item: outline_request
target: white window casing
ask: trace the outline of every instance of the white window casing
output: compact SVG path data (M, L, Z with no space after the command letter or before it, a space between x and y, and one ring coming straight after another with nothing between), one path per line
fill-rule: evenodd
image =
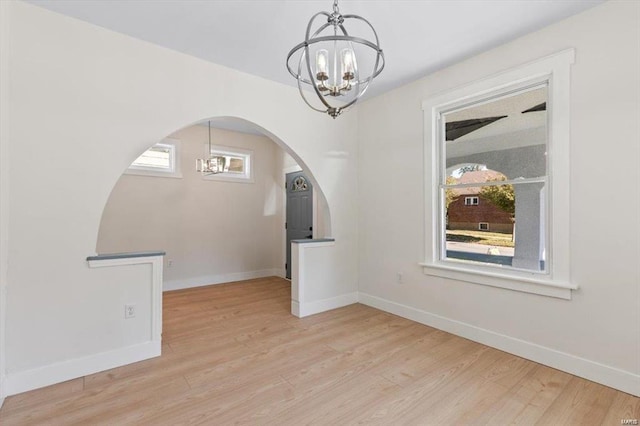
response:
M211 155L218 156L222 156L226 157L225 172L223 173L213 174L204 176L204 180L246 183L254 183L253 167L254 157L253 151L241 148L216 145L211 145ZM208 150L208 144L205 150Z
M168 138L166 138L148 149L137 158L129 167L124 174L155 177L182 178L180 167L180 140Z
M570 67L575 61L575 49L568 49L479 81L436 95L423 102L424 119L425 187L425 243L424 262L420 263L425 274L466 282L567 299L571 299L571 291L579 288L570 280L570 156ZM511 268L497 268L478 263L449 262L442 259L442 224L446 222L440 204L439 174L446 165L442 163L440 147L444 125L440 123L442 114L470 105L487 101L541 84L547 84L547 156L546 201L547 235L542 236L548 240L545 271L533 271Z

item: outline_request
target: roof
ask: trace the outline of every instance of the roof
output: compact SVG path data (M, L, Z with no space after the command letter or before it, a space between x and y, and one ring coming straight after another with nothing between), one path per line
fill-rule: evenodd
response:
M492 170L480 170L476 171L464 172L460 178L453 178L455 184L459 184L484 183L491 180L506 178L502 173ZM479 193L481 189L480 187L466 187L452 190L456 195L475 195Z

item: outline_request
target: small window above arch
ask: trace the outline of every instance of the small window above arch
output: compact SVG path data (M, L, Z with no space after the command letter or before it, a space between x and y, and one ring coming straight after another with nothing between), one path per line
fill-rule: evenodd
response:
M124 174L156 177L182 178L180 167L180 141L176 139L165 138L160 142L148 149L135 160L132 163Z

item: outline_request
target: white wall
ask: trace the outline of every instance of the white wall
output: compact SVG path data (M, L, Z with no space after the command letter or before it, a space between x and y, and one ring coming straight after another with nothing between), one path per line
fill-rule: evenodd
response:
M5 320L6 312L6 291L8 279L8 241L9 221L8 216L9 212L7 195L9 188L8 184L9 172L9 95L9 39L10 35L9 4L5 2L0 2L0 408L6 395L5 380L6 369L5 364L5 338L6 324Z
M104 312L122 314L121 293L127 282L139 276L132 271L115 274L104 272L110 268L89 269L84 258L94 253L102 213L114 185L135 156L170 133L206 118L228 116L247 120L266 130L270 138L287 146L298 162L312 172L312 182L324 192L331 212L331 230L336 242L329 259L335 279L324 283L333 295L351 293L357 289L356 186L343 183L356 181L357 164L355 115L345 114L339 121L305 108L295 88L251 76L19 2L10 2L7 11L11 22L9 46L2 45L2 55L8 55L11 73L9 107L12 127L1 136L12 160L9 169L10 187L0 193L1 204L9 201L10 231L6 334L6 364L8 384L18 382L25 374L125 347L132 343L123 337L121 323Z
M181 178L166 178L123 174L111 194L102 217L97 246L97 253L105 253L156 250L165 250L164 290L196 286L262 276L283 275L283 243L280 236L282 232L283 208L278 192L282 191L278 161L284 151L267 137L213 128L211 132L212 144L238 148L252 151L252 182L236 182L208 180L195 171L195 160L203 157L208 139L207 126L194 125L174 133L169 137L179 140Z
M640 230L639 118L640 114L640 3L612 1L361 104L358 111L359 143L359 288L362 300L423 321L640 395L640 276L638 267ZM424 261L423 150L423 113L421 103L434 94L463 85L570 47L576 47L577 60L572 69L571 124L571 278L580 287L569 301L426 276L417 262ZM381 174L379 164L394 164L391 169ZM397 271L404 273L404 284L396 284Z

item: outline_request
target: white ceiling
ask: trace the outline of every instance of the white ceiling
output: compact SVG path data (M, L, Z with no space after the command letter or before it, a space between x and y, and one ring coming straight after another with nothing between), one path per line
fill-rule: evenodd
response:
M331 11L332 0L216 0L212 1L202 0L26 0L30 3L122 33L223 65L285 84L295 85L295 80L286 72L285 59L289 50L304 39L307 22L313 14L321 10ZM340 0L340 9L343 14L359 14L370 21L378 33L386 59L386 68L371 85L366 96L375 96L466 58L599 4L605 0L349 0Z

